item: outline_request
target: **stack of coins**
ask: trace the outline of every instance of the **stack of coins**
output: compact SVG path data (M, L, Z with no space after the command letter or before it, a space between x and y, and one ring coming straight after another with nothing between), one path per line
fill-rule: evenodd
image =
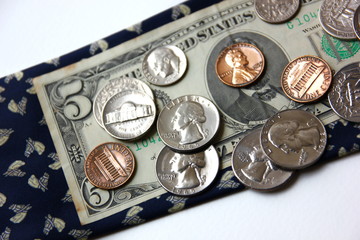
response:
M144 82L135 78L125 77L112 79L97 93L93 102L93 114L96 121L110 136L119 140L130 141L140 138L146 134L154 124L156 116L156 110L153 93L150 87ZM84 166L86 175L88 179L94 186L105 189L111 189L116 188L122 185L130 179L134 171L135 165L135 159L129 148L120 143L114 142L108 142L95 147L87 157ZM143 63L143 70L148 82L155 85L164 86L174 83L181 79L187 68L187 60L183 51L175 46L163 46L151 50L145 57ZM210 148L205 155L206 159L213 158L215 150ZM209 168L213 171L211 165L203 166L202 172L207 172ZM203 187L208 184L208 181L202 180L200 186Z
M168 191L178 195L187 196L196 194L204 190L212 183L216 176L219 168L219 158L217 152L214 147L210 145L211 141L219 129L220 121L220 115L215 105L205 97L192 95L186 95L175 99L168 103L162 110L159 115L157 122L157 128L159 135L166 146L160 152L156 162L156 174L161 185Z
M261 128L257 128L248 134L236 145L231 158L234 175L238 178L241 183L250 188L258 190L273 190L278 188L289 181L293 175L293 171L279 168L273 163L269 157L267 157L260 144L260 138Z
M288 182L293 175L294 170L302 169L310 166L316 163L325 150L327 140L327 136L323 123L314 115L306 111L297 109L283 110L267 120L263 127L252 131L241 140L236 146L232 156L232 167L236 177L246 186L259 190L273 190L278 188Z
M158 180L165 190L177 195L186 196L197 194L205 189L212 183L216 176L219 168L219 158L215 148L209 144L219 128L220 120L219 112L213 103L209 100L201 96L187 95L175 99L167 103L159 114L157 122L157 129L160 137L166 146L161 150L157 157L155 170ZM164 86L173 84L180 80L186 71L187 65L187 59L183 51L175 46L161 46L150 51L146 55L142 63L144 75L149 83L158 86Z
M132 140L137 139L149 131L155 120L156 114L156 109L154 101L154 96L149 86L142 81L132 78L125 77L110 80L97 94L93 103L93 114L97 122L108 134L117 139L122 140ZM111 189L119 187L124 184L130 179L134 172L135 166L135 159L130 149L121 143L113 142L108 142L95 147L87 157L84 165L85 173L88 179L94 186L105 189Z
M325 149L327 138L325 128L319 119L311 113L297 109L289 109L278 113L267 120L263 127L251 131L236 145L232 157L232 167L235 175L244 185L256 190L273 190L285 184L293 175L294 170L302 169L312 165L319 159ZM360 107L358 103L360 96L360 62L351 63L341 69L333 76L329 64L324 60L316 56L306 55L295 58L284 68L280 81L282 89L287 97L296 102L304 104L318 101L328 94L328 100L335 113L342 118L354 122L360 122ZM258 50L252 52L243 50L246 43L236 43L224 49L219 56L215 66L217 74L221 82L232 87L243 87L256 81L261 81L261 73L264 68L264 61L258 60L254 62L255 58L261 59L262 53L255 45L251 47ZM321 6L319 17L321 25L326 32L335 38L350 39L360 38L360 0L345 1L329 0L324 0ZM300 0L283 1L255 0L255 10L260 19L268 23L275 24L282 23L294 17L300 9Z
M219 155L211 144L220 126L220 116L217 108L208 98L196 95L185 95L174 99L166 104L158 115L156 127L161 140L165 145L158 155L155 166L155 171L159 182L168 192L182 196L189 196L200 193L209 187L214 180L219 169ZM294 171L308 167L316 163L326 149L327 135L323 124L314 114L300 109L287 109L277 113L266 121L264 125L251 131L236 145L232 157L232 166L234 174L245 186L262 191L278 189L292 178ZM286 96L298 103L297 107L323 99L328 93L328 100L332 108L340 117L350 121L360 122L360 85L359 81L360 71L360 62L350 63L333 75L329 64L318 56L305 55L293 59L284 69L279 81ZM93 103L93 114L99 125L110 135L119 140L132 141L145 135L155 123L156 111L154 96L150 87L145 82L132 78L111 79L97 94ZM135 160L130 150L120 143L112 142L99 145L88 156L85 163L85 173L91 183L98 187L108 189L119 187L129 180L134 171ZM257 46L243 42L237 42L223 49L219 55L214 67L220 81L231 87L245 87L261 80L265 67L265 57ZM160 46L149 51L143 59L142 68L146 81L151 85L162 87L178 82L185 74L187 67L187 59L185 53L176 46ZM331 0L324 0L319 13L321 25L328 34L340 39L353 39L360 36L360 0L339 1ZM255 0L255 11L263 21L272 24L282 23L294 17L300 9L300 0L283 1Z

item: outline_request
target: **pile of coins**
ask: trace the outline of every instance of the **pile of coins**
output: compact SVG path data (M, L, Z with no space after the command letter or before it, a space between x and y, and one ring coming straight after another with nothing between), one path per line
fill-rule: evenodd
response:
M196 95L187 95L176 98L166 104L157 116L152 90L145 82L132 78L111 79L96 95L93 105L93 114L99 125L109 134L116 139L130 141L144 136L154 124L157 117L156 127L161 140L165 145L156 158L155 170L158 180L165 190L177 195L186 196L197 194L209 187L214 180L219 169L219 155L211 143L220 128L220 116L217 108L208 98ZM306 168L317 162L325 150L327 139L327 135L323 124L314 114L298 109L288 109L277 113L266 121L264 125L249 132L235 147L231 161L234 174L244 185L256 190L273 190L283 185L291 179L295 170ZM358 104L360 97L360 62L354 62L342 68L333 76L329 64L318 56L305 55L292 60L284 69L280 80L283 91L291 100L305 104L320 100L327 94L329 102L335 113L346 120L360 122L360 108ZM122 144L114 142L101 144L90 153L85 162L85 173L90 182L97 187L108 189L119 187L127 181L134 172L135 160L130 150ZM265 68L265 59L258 47L248 43L236 43L223 49L218 58L214 67L220 81L228 86L240 88L259 80ZM144 58L142 65L146 80L151 84L159 86L167 86L180 80L186 72L187 60L183 51L175 46L161 46L148 52ZM328 17L345 3L334 0L324 0L320 10L320 21L324 29L333 36L348 39L359 36L360 0L347 1L347 8L358 8L353 12L351 25L349 18L339 19L347 26L352 25L352 35L349 29L339 29L337 24ZM268 23L279 23L290 20L300 9L300 0L276 1L255 0L255 9L260 18Z
M124 140L135 140L147 133L155 121L156 115L156 109L154 101L154 96L150 87L142 81L132 78L117 78L109 81L96 95L93 104L93 114L97 122L108 134L117 139ZM135 159L131 151L123 144L116 142L108 142L100 145L93 149L86 159L84 167L86 176L94 186L105 189L111 189L116 188L122 185L130 179L135 169Z
M357 38L360 39L360 0L354 0L340 1L338 0L324 0L321 6L319 14L320 16L320 23L323 29L329 34L334 37L342 39L348 39L348 40ZM279 1L259 0L255 0L255 10L260 19L269 23L276 24L288 21L296 15L300 8L300 0L285 0Z
M269 118L261 128L252 131L237 144L232 156L232 167L235 175L245 186L259 190L271 190L276 189L286 183L291 178L293 170L303 169L315 163L326 149L327 135L324 126L316 116L306 111L293 109L282 111ZM332 77L331 70L324 60L311 56L306 56L295 59L286 66L281 79L284 92L294 101L306 103L314 101L327 93L330 106L339 117L354 122L360 122L360 106L359 102L360 96L360 62L351 63L342 68ZM302 69L301 73L291 74L291 68L300 68L300 66L295 67L297 62L301 65L309 65L300 62L305 59L316 59L309 63L320 65L324 69L310 71L308 66ZM301 89L296 87L298 82L303 82ZM312 86L307 83L313 80ZM310 97L301 97L306 95Z
M306 111L297 109L291 109L282 111L269 118L261 129L259 128L252 131L243 138L235 147L232 157L232 167L235 175L244 185L253 189L262 190L274 190L286 183L293 175L293 170L302 169L312 165L318 160L325 150L327 140L327 136L323 123L314 115Z
M325 150L327 136L323 125L317 117L306 111L293 109L282 111L269 118L262 128L252 131L239 142L235 148L232 157L232 167L235 175L244 185L254 189L263 190L273 190L287 182L293 174L293 170L305 168L315 163ZM288 97L294 101L302 103L309 103L320 99L328 90L332 81L331 67L323 59L313 56L301 56L290 62L284 69L280 80L283 90ZM219 80L225 84L234 87L243 87L256 81L262 73L265 64L263 55L257 47L250 44L237 43L223 49L216 62L216 70Z
M220 115L215 105L209 100L201 96L187 95L175 99L170 102L163 108L158 117L157 124L157 128L159 135L166 146L161 151L156 162L156 171L158 179L162 186L168 191L178 195L189 196L200 192L210 185L216 177L219 167L219 158L217 152L213 146L208 147L218 130L220 123ZM205 151L202 150L207 147Z
M157 123L157 128L160 138L166 146L160 151L156 164L156 168L158 180L165 189L177 195L192 195L198 193L208 187L216 177L219 167L219 157L211 142L220 127L220 115L215 105L205 97L193 95L186 95L175 99L167 103L158 116ZM154 96L150 87L144 82L134 78L125 77L111 80L96 94L93 105L93 114L98 124L111 136L120 140L130 141L140 138L149 131L155 121L156 111ZM135 160L130 150L125 145L114 142L100 144L90 153L85 162L85 173L90 182L95 186L105 189L117 188L129 180L134 171ZM143 68L147 81L152 85L165 86L175 83L182 77L186 70L187 60L183 51L175 46L163 46L154 49L147 54L143 61Z
M282 111L269 118L263 126L250 132L236 145L232 157L232 167L235 175L245 186L259 190L273 190L289 181L293 175L293 171L310 166L316 162L325 150L327 140L327 136L324 126L316 116L306 111L293 109ZM360 122L360 106L356 103L360 96L359 84L360 68L360 62L351 63L338 71L333 78L330 66L322 58L307 55L299 57L293 60L285 67L280 80L283 91L292 100L301 103L309 103L319 100L328 92L328 100L334 112L342 118L351 121ZM320 21L323 28L326 32L334 37L344 39L352 39L359 38L360 20L360 0L341 2L334 0L324 0L320 10ZM261 19L270 23L280 23L290 20L299 10L301 2L297 0L289 1L277 1L255 0L255 6L256 12ZM226 64L234 68L232 76L228 75L231 82L240 82L235 78L252 83L255 71L259 68L255 63L250 64L247 58L254 58L253 55L239 54L234 59L238 61L237 67L234 62ZM348 12L349 16L334 13L342 12L337 10L346 8L355 10ZM226 84L231 85L223 81L224 71L218 71L218 78ZM228 48L238 49L238 43ZM235 84L234 87L242 87L244 84ZM222 55L226 55L229 49L225 49ZM247 74L238 74L245 70Z

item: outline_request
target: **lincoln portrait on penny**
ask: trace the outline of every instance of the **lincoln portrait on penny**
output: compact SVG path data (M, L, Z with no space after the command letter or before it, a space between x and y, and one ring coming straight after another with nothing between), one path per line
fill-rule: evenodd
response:
M228 65L233 68L232 83L233 84L241 84L252 81L257 76L259 72L257 70L253 69L248 66L249 62L246 55L239 49L231 49L226 53L225 58L225 60Z

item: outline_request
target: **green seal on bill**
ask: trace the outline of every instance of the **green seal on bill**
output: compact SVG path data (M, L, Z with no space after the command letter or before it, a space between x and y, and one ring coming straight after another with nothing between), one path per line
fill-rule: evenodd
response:
M358 40L343 40L336 38L333 37L327 34L324 34L321 42L323 50L330 56L339 60L341 60L349 58L353 56L359 51L360 47L360 45Z

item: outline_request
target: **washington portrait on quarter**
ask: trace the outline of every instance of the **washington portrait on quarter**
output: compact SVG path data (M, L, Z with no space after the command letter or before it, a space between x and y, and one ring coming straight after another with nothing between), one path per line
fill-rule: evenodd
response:
M187 196L199 193L208 187L212 183L216 176L219 168L219 159L218 154L215 148L211 146L204 151L196 152L198 153L187 154L175 152L168 147L165 146L160 152L156 161L156 175L161 185L168 191L177 195Z
M262 148L266 154L275 164L287 169L299 169L304 168L313 164L316 162L325 150L327 140L327 136L325 128L322 122L313 114L303 110L295 109L290 110L285 110L276 114L265 123L261 131L260 140Z
M206 148L217 132L220 124L220 115L215 105L211 101L204 97L195 95L186 95L177 98L169 102L161 111L158 117L157 124L157 129L160 137L165 145L166 145L175 151L182 152L193 152L202 148Z
M245 185L253 189L262 190L274 190L288 181L294 172L281 169L274 165L261 148L260 141L260 135L261 129L260 128L253 130L249 133L236 145L232 155L232 167L236 177Z
M183 145L197 142L205 138L205 134L202 126L206 119L203 107L199 103L195 102L184 102L180 104L171 120L173 130L178 131L180 136L180 141L179 143Z
M170 171L176 175L175 182L176 182L175 187L181 189L194 188L199 186L203 184L206 176L202 172L202 168L204 168L206 164L204 158L204 154L205 153L201 152L197 154L186 155L175 152L174 156L170 159L170 164L171 166Z
M300 159L306 160L306 154L303 147L310 147L316 150L319 148L320 142L320 132L316 126L312 126L302 127L298 121L294 120L289 120L276 123L270 127L269 132L269 139L271 143L282 151L287 154L291 152L300 153L304 156Z

